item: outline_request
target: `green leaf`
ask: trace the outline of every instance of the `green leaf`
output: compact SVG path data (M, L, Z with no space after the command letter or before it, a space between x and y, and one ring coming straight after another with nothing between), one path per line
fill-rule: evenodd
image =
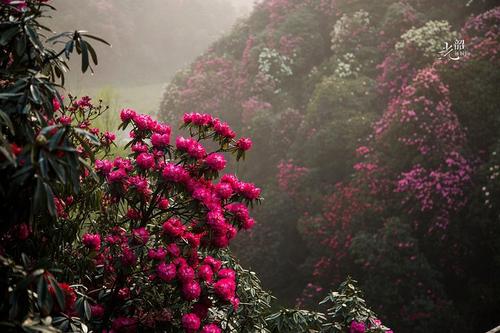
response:
M26 25L25 28L25 30L29 38L29 39L36 49L43 50L43 46L39 39L38 35L33 29L30 25Z
M65 297L63 292L55 278L51 275L49 275L48 278L50 282L50 284L54 291L56 298L58 304L61 309L65 309Z
M48 177L48 166L47 157L45 153L46 152L41 151L38 161L38 163L42 177L42 178L47 179Z
M99 37L93 35L87 34L81 34L81 35L86 37L89 38L99 41L109 46L113 46L112 45L103 39Z
M12 38L19 32L19 28L17 25L7 30L2 32L0 36L0 45L5 46L9 43Z
M92 45L85 41L82 41L82 43L85 43L90 53L92 60L95 65L98 65L98 58L95 50L92 46Z
M40 104L42 103L40 93L40 91L37 85L35 84L31 84L30 87L30 91L32 99L36 104Z
M16 97L24 95L21 93L0 93L0 99L9 99L11 97Z
M66 173L64 167L57 161L55 161L51 158L48 159L49 163L56 174L61 183L66 184L67 179L66 178Z
M89 303L86 298L84 301L84 308L85 318L88 320L92 319L91 318L91 308Z
M27 44L27 40L25 35L21 35L18 39L16 43L16 53L20 56L24 54L26 49Z
M37 301L38 305L40 308L42 313L46 315L47 314L51 311L53 303L52 298L48 290L48 285L47 281L44 277L43 275L38 278L37 289L37 297L38 295Z
M64 50L66 58L69 59L70 57L70 55L73 51L75 43L75 42L73 39L66 43Z
M89 54L87 44L85 41L81 40L80 39L80 44L82 55L82 64L81 69L83 73L85 73L89 67Z
M57 215L56 210L54 199L55 199L52 189L49 184L45 183L43 184L47 201L47 208L50 214L50 215L55 217Z

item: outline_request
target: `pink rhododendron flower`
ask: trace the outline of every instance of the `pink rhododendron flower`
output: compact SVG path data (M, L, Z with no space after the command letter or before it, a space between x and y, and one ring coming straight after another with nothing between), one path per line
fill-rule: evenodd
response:
M197 272L198 278L202 280L203 281L211 283L213 279L213 272L212 268L208 265L204 264L199 266Z
M136 143L132 145L131 150L136 153L139 153L148 152L149 149L147 145L141 142L136 142Z
M109 183L113 183L120 182L123 180L127 178L127 172L123 169L119 169L117 170L116 170L109 172L107 179Z
M233 139L236 135L236 134L230 127L227 123L223 122L222 122L218 119L214 119L213 122L214 131L219 135L227 139Z
M137 260L137 256L135 254L130 248L126 247L122 249L122 253L120 258L123 265L129 267L127 266L131 266L135 264Z
M154 130L157 125L157 122L153 120L151 116L143 114L135 114L132 120L139 130L144 131L150 131Z
M152 260L164 260L167 254L167 253L162 247L155 249L149 249L148 252L148 258Z
M189 301L191 301L195 300L199 298L201 293L201 288L198 282L193 280L190 281L184 282L183 283L182 288L182 292L185 299Z
M58 122L63 125L66 126L67 126L71 125L72 121L72 118L69 116L62 116L58 118Z
M87 233L82 236L82 243L87 247L92 250L97 251L100 249L101 245L101 238L99 234L91 234Z
M109 144L115 141L116 137L116 135L114 133L107 131L104 134L104 138L107 143Z
M163 148L169 145L170 141L170 134L164 134L154 133L151 137L151 144L155 147L159 148Z
M213 268L214 272L218 272L220 269L222 265L222 263L221 261L210 256L207 256L202 262L208 264Z
M168 209L169 205L169 200L167 198L164 198L160 199L158 203L158 207L163 210L164 210Z
M149 233L145 227L140 227L138 228L133 230L133 235L139 240L141 244L146 244L149 239Z
M165 180L175 182L177 183L186 181L189 177L189 175L187 171L181 166L176 165L172 163L166 163L162 171L162 175Z
M195 279L195 273L193 269L188 265L182 265L182 266L178 268L178 276L181 281L181 282L186 283Z
M251 149L252 145L252 142L250 138L241 138L237 141L236 146L237 148L243 151L247 151L247 150Z
M142 215L140 211L136 210L136 209L131 208L129 209L128 209L126 214L127 218L131 219L132 220L137 220L141 219Z
M52 100L53 111L58 111L61 107L61 103L60 103L58 98L54 97Z
M363 156L369 153L370 151L371 150L367 147L365 146L361 146L356 149L356 154L359 156Z
M249 230L253 228L255 224L255 220L252 218L248 218L244 220L243 219L241 227L245 230Z
M207 324L202 328L201 333L222 333L222 331L220 327L215 324Z
M218 171L220 171L224 169L226 165L226 161L223 155L218 153L212 153L206 157L204 162L207 166L213 170Z
M178 150L187 152L191 157L198 159L205 157L206 153L205 149L199 142L192 138L189 138L177 137L176 142L176 146Z
M234 280L236 280L236 273L233 269L227 268L223 268L225 269L222 269L217 273L218 279L226 278Z
M173 280L176 276L177 272L176 266L174 264L170 263L168 264L164 262L161 262L156 268L156 273L158 277L162 280L166 282L169 282Z
M214 189L218 196L222 199L226 199L230 198L233 194L233 190L232 186L228 183L220 183L216 185Z
M141 153L137 156L136 161L137 165L141 168L146 170L149 169L153 168L155 165L155 161L154 156L148 153Z
M169 244L166 247L167 252L174 257L179 257L181 254L181 250L177 244L173 243Z
M117 295L118 299L122 301L126 301L126 300L130 299L130 288L126 287L119 289Z
M82 108L90 107L92 106L92 102L91 104L92 99L88 96L84 96L79 100L74 103L77 107Z
M186 230L186 228L182 223L180 219L176 218L171 218L164 223L163 223L162 227L164 232L169 235L173 237L178 237L182 235Z
M214 289L216 294L222 299L228 301L233 297L235 296L236 285L234 280L226 278L224 278L217 281L214 285Z
M200 318L195 314L193 313L189 313L182 316L182 326L188 333L192 333L196 331L200 328L201 324Z
M238 186L238 192L248 199L250 200L254 200L259 198L261 193L261 190L253 184L252 183L248 183L240 182Z
M361 322L353 321L350 326L350 333L365 333L366 329L366 325L365 324Z
M183 116L183 120L185 124L191 124L191 123L197 126L207 126L212 124L212 116L209 114L192 113L188 113Z
M18 225L17 232L16 231L17 237L18 239L23 241L24 240L28 239L31 233L31 230L28 224L24 223L21 223L23 224Z

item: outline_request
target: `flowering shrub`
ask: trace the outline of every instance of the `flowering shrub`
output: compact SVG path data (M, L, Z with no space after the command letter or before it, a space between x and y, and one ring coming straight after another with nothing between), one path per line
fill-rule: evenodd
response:
M238 307L236 272L208 254L215 249L226 248L240 229L250 229L255 224L246 207L260 198L260 189L229 174L223 176L218 183L213 183L226 164L225 157L220 152L229 152L240 156L252 146L249 139L235 140L233 131L218 119L205 114L185 114L184 123L192 135L187 138L180 136L175 140L175 146L170 144L171 127L126 108L121 113L122 129L132 126L130 146L132 151L130 157L96 161L96 171L104 183L103 204L95 217L97 224L91 224L82 239L82 262L90 253L94 258L84 270L91 272L93 267L99 271L100 290L106 291L95 299L96 305L105 308L106 318L92 318L97 327L120 326L125 317L137 327L182 327L188 332L202 330L220 330L219 323L223 316L220 311L236 311ZM212 139L219 144L218 152L209 153L199 142L204 139ZM154 320L158 311L168 312L170 317ZM207 315L210 309L218 309L217 317ZM151 293L164 295L162 299L149 297ZM94 293L92 287L93 283L88 286L90 294ZM130 308L130 302L135 304L133 312ZM150 318L146 323L142 317Z
M465 37L467 45L470 49L468 57L472 59L485 59L494 63L498 62L498 45L500 41L500 30L497 23L500 16L500 7L496 7L479 15L471 17L464 25L461 32Z
M370 17L369 13L363 10L360 10L351 15L344 14L335 24L331 33L331 49L336 53L338 48L349 49L354 50L358 49L361 44L362 38L366 38L366 34L370 32Z
M337 77L342 78L356 77L360 71L361 69L361 65L356 63L355 59L354 54L350 53L346 53L338 60L338 64L336 68L334 73Z
M259 70L264 76L266 78L271 81L277 86L279 86L283 79L289 76L294 75L290 66L293 64L293 59L281 54L276 50L267 48L263 48L260 53L258 60L259 66ZM274 92L279 94L279 89Z
M194 64L190 70L179 74L182 79L182 84L174 82L169 85L165 94L163 104L170 108L174 108L178 110L184 110L183 113L188 113L194 110L201 113L208 113L220 116L223 115L230 119L236 115L229 115L228 109L232 110L240 107L235 100L239 93L239 90L244 82L239 80L237 65L232 61L225 57L202 57ZM163 116L169 121L175 121L178 115Z
M300 186L300 180L309 172L308 168L295 165L292 159L288 161L281 161L278 165L278 184L281 190L293 195L296 193Z
M452 31L451 25L446 21L429 21L419 28L412 28L401 35L401 41L395 44L395 49L403 57L410 57L417 59L422 56L427 61L431 61L435 59L444 46L444 40L451 44L457 37L457 33Z

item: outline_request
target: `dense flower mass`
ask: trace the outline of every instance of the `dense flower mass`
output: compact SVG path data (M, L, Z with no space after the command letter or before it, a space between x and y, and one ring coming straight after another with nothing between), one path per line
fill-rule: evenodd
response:
M228 306L238 309L237 276L234 270L224 267L222 262L204 254L207 249L227 247L240 229L250 229L255 223L248 211L248 205L259 200L261 191L254 184L243 182L233 175L225 173L216 184L218 173L226 168L226 159L221 152L238 153L241 148L239 142L245 142L242 148L249 149L249 139L233 140L233 131L226 125L208 115L190 114L184 116L185 125L191 129L192 137L177 136L174 147L169 145L171 131L169 126L125 108L121 113L122 127L132 126L131 154L126 158L118 157L113 160L96 160L95 170L107 185L102 213L104 218L108 219L106 225L98 226L95 233L87 233L82 238L83 245L98 254L95 262L103 265L108 281L137 281L130 273L139 269L157 290L174 289L186 303L205 304L207 312L210 307ZM221 332L220 326L213 322L205 322L207 315L200 315L198 304L197 311L189 313L190 306L178 308L176 314L182 317L182 326L186 332ZM203 137L211 137L217 142L222 139L218 152L207 152L200 142ZM129 320L138 326L137 317L127 317L116 307L116 318L112 326L121 327ZM132 297L138 290L121 285L116 291L116 297L126 300ZM125 203L129 207L124 215L113 219L106 215ZM213 298L212 303L204 303L209 297Z

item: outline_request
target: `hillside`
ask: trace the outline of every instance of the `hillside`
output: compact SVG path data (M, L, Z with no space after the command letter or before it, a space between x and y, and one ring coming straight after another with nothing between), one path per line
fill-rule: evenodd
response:
M312 308L322 294L350 274L360 281L368 302L387 324L397 332L481 332L497 325L500 308L500 287L497 282L500 271L500 216L498 171L500 139L500 95L498 91L500 79L500 7L494 7L496 1L356 0L266 0L257 4L249 18L237 24L189 66L178 73L166 88L158 115L162 120L174 123L185 112L208 113L225 119L237 131L254 139L254 152L237 171L240 175L264 186L265 204L256 210L258 224L250 236L243 236L233 248L245 264L258 272L265 284L287 305L296 303ZM453 48L449 54L441 53L447 45Z

